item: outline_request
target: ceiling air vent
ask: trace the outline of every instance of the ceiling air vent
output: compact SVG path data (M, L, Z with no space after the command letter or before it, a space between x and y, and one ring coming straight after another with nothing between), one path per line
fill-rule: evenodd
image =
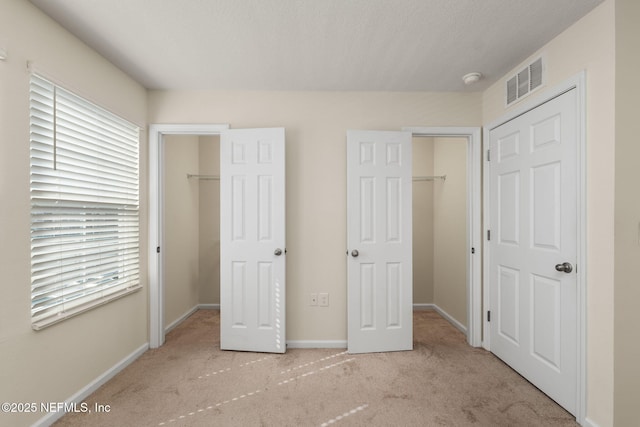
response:
M543 82L543 72L544 70L542 57L540 57L524 68L506 82L506 100L507 106L525 97L538 88L542 86Z

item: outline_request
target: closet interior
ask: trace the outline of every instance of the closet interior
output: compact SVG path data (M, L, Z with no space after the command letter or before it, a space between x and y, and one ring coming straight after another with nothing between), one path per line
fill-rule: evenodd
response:
M205 308L217 307L220 302L220 279L219 275L220 245L220 222L219 207L220 193L219 170L219 136L177 135L166 135L164 141L164 201L163 205L164 247L164 330L169 330L192 312L194 307Z
M415 309L434 308L457 327L466 330L467 320L467 233L467 139L452 137L414 137L412 146L413 152L413 300Z

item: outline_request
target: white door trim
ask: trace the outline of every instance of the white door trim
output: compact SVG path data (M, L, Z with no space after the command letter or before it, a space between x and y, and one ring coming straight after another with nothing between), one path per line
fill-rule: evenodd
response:
M468 274L467 283L467 341L471 346L478 347L482 345L482 277L481 262L482 258L481 191L482 178L481 173L481 128L477 127L403 127L402 131L410 131L414 137L418 136L429 137L462 137L468 140L467 155L467 213L466 217L467 225L467 257L466 266ZM475 254L471 253L473 247Z
M164 184L162 178L164 170L163 151L163 135L219 135L223 131L230 128L228 124L151 124L149 128L149 173L148 258L149 292L149 336L150 348L158 348L164 343L165 333L163 325L164 321L164 289L163 278L164 256L162 249L164 240L164 232L162 210L164 195Z
M586 256L587 252L586 207L586 105L585 97L586 85L586 73L583 71L558 85L543 92L535 99L524 103L513 111L483 127L484 145L483 201L484 205L484 218L489 218L490 183L489 176L491 164L486 157L486 148L489 144L489 137L490 131L519 116L572 89L576 89L577 103L577 157L577 241L577 361L577 384L576 421L581 424L585 424L586 408L586 312L587 269ZM489 268L491 255L487 239L484 239L484 268L483 281L488 285L484 287L483 297L484 307L490 307L490 295ZM490 351L491 347L488 322L486 316L483 316L483 326L484 336L483 347ZM487 230L485 222L483 235L486 235Z

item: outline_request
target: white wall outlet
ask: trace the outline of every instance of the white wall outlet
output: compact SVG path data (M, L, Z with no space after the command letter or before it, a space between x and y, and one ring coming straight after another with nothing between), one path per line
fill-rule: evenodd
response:
M318 304L318 297L317 293L311 293L310 296L309 305L312 306L317 306Z
M329 294L327 293L319 293L318 296L319 297L318 300L319 306L329 306Z

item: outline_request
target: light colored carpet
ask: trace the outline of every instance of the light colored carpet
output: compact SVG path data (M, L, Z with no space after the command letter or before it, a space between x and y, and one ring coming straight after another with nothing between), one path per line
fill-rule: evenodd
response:
M290 349L283 355L219 351L219 311L200 310L168 334L164 347L148 351L86 400L91 409L95 404L110 405L110 413L68 414L56 423L58 427L69 426L371 426L577 426L571 415L491 354L468 346L463 335L433 311L414 312L414 351L404 352L351 355L340 349Z

